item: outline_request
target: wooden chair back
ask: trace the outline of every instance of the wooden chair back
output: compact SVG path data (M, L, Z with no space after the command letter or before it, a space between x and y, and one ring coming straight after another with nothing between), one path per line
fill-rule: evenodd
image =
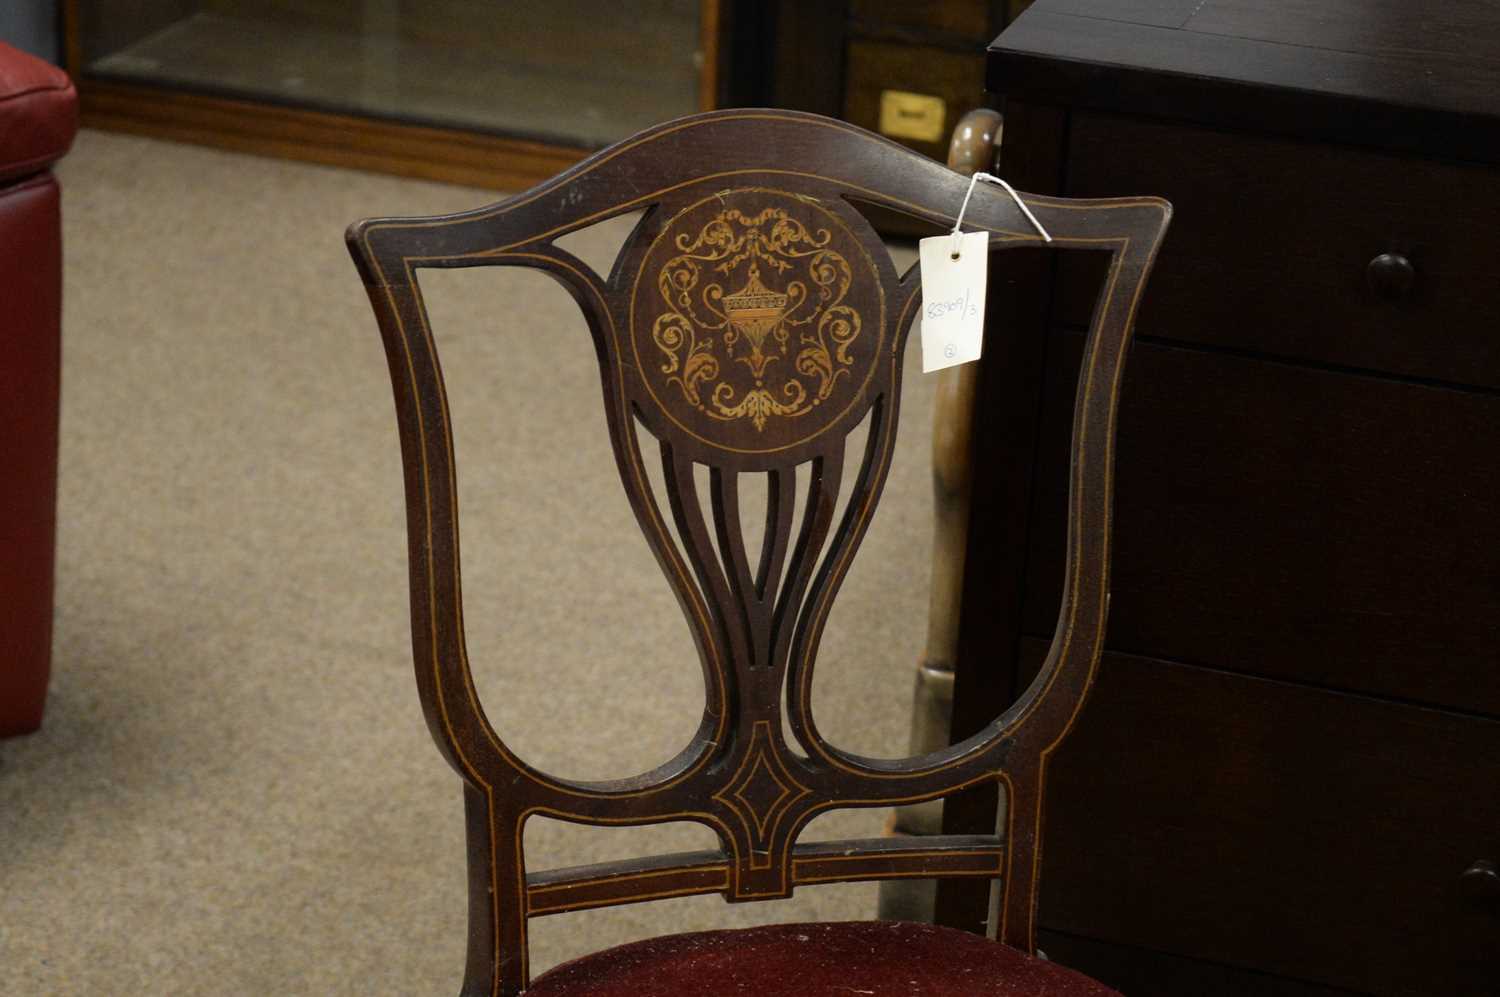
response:
M901 877L989 877L1001 880L1000 939L1031 950L1046 761L1076 718L1098 659L1106 619L1113 424L1132 318L1171 209L1157 198L1080 201L1024 196L1059 248L1109 253L1110 263L1089 334L1074 423L1066 593L1051 651L1034 684L975 738L902 762L859 757L826 741L808 702L817 648L831 605L869 524L889 468L896 429L905 343L922 301L917 273L898 274L858 201L951 227L968 179L893 143L838 121L794 112L734 109L672 121L602 151L546 184L479 210L445 217L369 219L347 234L384 337L396 402L406 483L413 652L420 696L434 740L465 785L470 872L470 947L465 993L515 994L527 985L527 919L563 911L715 891L736 902L789 896L797 885ZM707 695L696 737L669 763L630 779L575 782L539 771L509 749L478 701L463 636L453 436L441 370L417 276L422 267L529 266L553 276L580 306L593 339L613 452L627 499L686 615L701 658ZM936 798L990 779L1001 782L1009 802L1002 834L798 843L806 823L831 808L882 807ZM720 849L549 871L525 869L522 826L533 814L605 826L695 820L717 833ZM1040 236L1005 193L980 188L969 203L964 228L989 231L992 250L1040 245ZM645 209L607 276L557 246L558 238L613 216ZM768 499L761 550L746 549L740 511L740 481L764 474ZM665 495L652 491L639 427L659 451ZM862 457L845 466L845 438L868 420ZM708 468L708 513L701 503L693 465ZM833 516L841 490L850 496L839 522ZM796 468L811 466L800 495Z

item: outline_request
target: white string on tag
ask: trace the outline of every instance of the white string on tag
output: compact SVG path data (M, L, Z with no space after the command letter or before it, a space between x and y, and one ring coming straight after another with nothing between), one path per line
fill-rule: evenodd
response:
M961 224L977 181L983 180L1003 187L1012 198L1020 210L1046 242L1050 243L1052 238L1012 186L1002 178L983 172L975 172L972 176L952 231L954 239L951 257L956 260L960 257L959 239Z

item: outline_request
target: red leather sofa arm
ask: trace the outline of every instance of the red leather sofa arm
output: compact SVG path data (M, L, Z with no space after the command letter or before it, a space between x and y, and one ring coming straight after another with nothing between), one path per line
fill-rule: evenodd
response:
M48 167L68 150L77 129L77 95L64 71L0 42L0 297L6 304L0 311L0 588L0 737L32 731L40 727L50 668L55 544L62 270L59 191Z
M78 111L76 92L66 72L46 62L0 42L0 182L10 182L45 169L68 151L77 129Z

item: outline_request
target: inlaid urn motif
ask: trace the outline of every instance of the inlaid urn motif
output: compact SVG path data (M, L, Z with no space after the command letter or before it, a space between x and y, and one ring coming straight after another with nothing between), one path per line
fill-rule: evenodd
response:
M644 258L631 303L631 334L640 372L652 397L674 422L705 442L749 450L772 449L825 428L856 400L873 366L873 351L883 333L884 307L873 262L843 221L823 206L774 191L748 189L724 192L685 209L666 224ZM810 415L820 409L830 409L824 418Z
M723 297L724 313L728 321L731 333L744 336L751 343L751 355L745 359L757 379L762 378L766 364L771 359L763 351L764 341L769 333L778 332L782 355L785 353L786 334L781 324L789 298L788 294L769 291L761 281L758 265L751 264L747 283L739 292Z

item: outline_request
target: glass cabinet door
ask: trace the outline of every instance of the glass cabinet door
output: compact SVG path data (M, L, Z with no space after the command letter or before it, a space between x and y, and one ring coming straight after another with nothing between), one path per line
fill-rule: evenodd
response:
M85 79L163 85L176 89L419 124L463 129L580 147L598 147L660 121L698 110L712 84L702 43L704 16L713 17L713 0L212 0L97 0L77 5L75 47Z

